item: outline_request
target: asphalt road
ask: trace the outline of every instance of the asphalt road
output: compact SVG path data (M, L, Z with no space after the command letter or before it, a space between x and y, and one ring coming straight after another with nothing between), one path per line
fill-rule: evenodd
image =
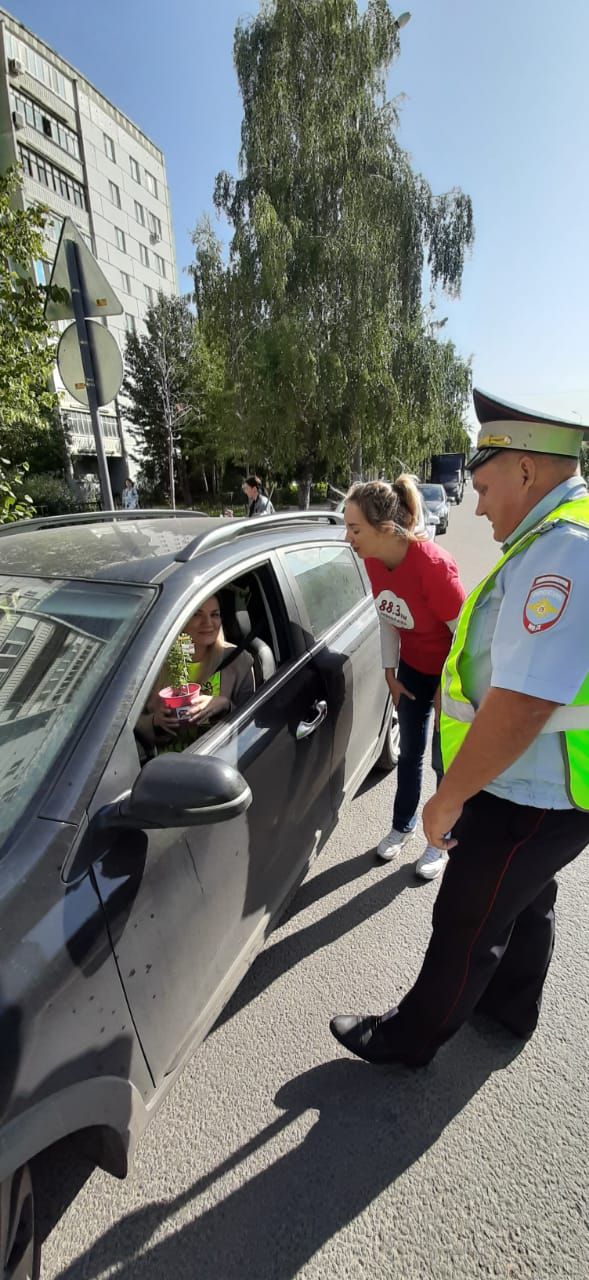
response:
M41 1168L47 1198L43 1280L280 1280L365 1280L577 1280L589 1276L587 1157L589 1146L586 1049L589 1024L589 900L586 853L561 876L557 949L547 985L541 1027L525 1048L502 1033L467 1025L424 1071L373 1068L348 1058L328 1034L328 1018L333 1012L387 1008L413 981L427 942L436 885L421 884L411 873L421 842L409 845L396 865L375 866L373 848L388 824L395 777L369 784L350 805L330 843L218 1025L194 1058L142 1140L133 1173L124 1184L76 1164L66 1146ZM474 498L470 489L461 508L453 509L445 545L457 556L467 586L473 585L496 556L487 524L474 519Z

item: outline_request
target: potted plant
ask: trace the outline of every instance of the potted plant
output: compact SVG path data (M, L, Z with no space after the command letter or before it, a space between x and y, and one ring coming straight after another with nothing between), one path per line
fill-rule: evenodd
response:
M200 691L200 684L190 682L189 675L189 668L190 658L194 651L193 643L189 635L182 633L176 639L171 647L166 663L166 674L170 684L159 692L159 697L167 708L174 710L178 721L186 718L191 703Z

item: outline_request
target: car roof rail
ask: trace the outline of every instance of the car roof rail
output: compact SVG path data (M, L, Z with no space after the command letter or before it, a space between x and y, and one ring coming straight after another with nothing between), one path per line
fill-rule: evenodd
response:
M255 518L246 517L240 518L229 518L216 528L203 531L176 554L175 560L179 562L189 562L199 553L253 534L262 532L268 529L277 530L288 528L295 524L306 525L324 522L333 525L344 525L344 514L324 509L316 511L293 511Z
M194 509L176 509L161 508L157 509L146 509L80 512L66 513L59 515L43 517L23 518L0 526L0 537L13 533L65 526L115 521L127 521L149 519L196 517L207 517L207 513Z

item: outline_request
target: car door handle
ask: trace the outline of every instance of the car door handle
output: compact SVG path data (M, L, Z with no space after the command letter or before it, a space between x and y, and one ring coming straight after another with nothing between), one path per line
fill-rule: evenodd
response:
M297 727L296 734L297 740L301 740L313 734L326 718L328 709L325 701L321 700L314 703L313 708L317 713L316 717L310 721L301 721Z

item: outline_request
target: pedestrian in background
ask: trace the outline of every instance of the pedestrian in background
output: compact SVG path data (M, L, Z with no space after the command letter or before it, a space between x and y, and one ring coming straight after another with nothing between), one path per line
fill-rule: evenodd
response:
M274 508L270 499L266 494L261 479L255 475L251 475L243 482L242 490L246 496L248 504L248 513L249 517L274 514Z
M377 846L377 856L385 862L394 859L415 833L427 737L443 666L451 646L452 634L465 595L453 557L428 537L423 523L420 493L410 476L402 475L392 484L382 481L354 484L348 493L345 507L346 539L359 557L364 560L371 583L380 625L382 659L386 680L398 717L400 732L400 753L391 828ZM448 856L445 849L429 841L416 866L416 873L423 879L432 880L443 870ZM442 773L438 727L434 727L432 765L439 783Z
M441 734L445 773L436 795L424 806L423 821L428 841L451 852L434 910L432 934L421 971L409 994L385 1015L342 1015L331 1020L332 1035L356 1055L371 1062L397 1062L423 1066L476 1009L489 1015L518 1037L528 1039L538 1023L543 986L553 952L556 873L579 854L589 840L589 497L577 465L585 428L528 412L474 391L474 401L481 429L469 468L478 498L477 515L489 518L497 541L503 544L503 557L465 602L442 679Z
M122 505L124 509L139 509L139 502L138 491L133 481L128 476L125 481L122 496Z

